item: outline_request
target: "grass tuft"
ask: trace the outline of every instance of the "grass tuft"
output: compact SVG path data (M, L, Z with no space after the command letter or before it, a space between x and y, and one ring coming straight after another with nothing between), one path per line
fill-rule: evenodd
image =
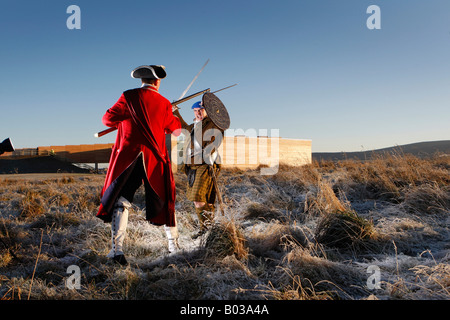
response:
M230 255L235 255L237 259L245 259L248 255L248 249L246 246L246 241L242 231L236 223L236 222L232 220L222 221L213 225L209 231L204 246L207 252L207 256L219 258L223 258Z
M354 249L362 245L366 240L375 238L376 234L373 223L359 216L356 212L348 211L339 211L337 212L325 215L319 222L316 229L316 238L318 242L328 247L343 249Z

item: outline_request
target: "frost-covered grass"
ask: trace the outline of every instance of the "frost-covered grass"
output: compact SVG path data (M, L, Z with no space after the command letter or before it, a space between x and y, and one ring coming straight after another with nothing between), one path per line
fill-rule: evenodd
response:
M426 160L404 155L386 157L364 162L350 161L316 163L301 168L282 166L275 176L261 176L259 170L221 170L219 182L225 204L225 217L216 211L215 225L203 237L192 239L199 229L193 206L185 197L186 177L180 173L176 173L177 199L176 210L182 251L169 256L164 229L148 224L144 218L142 189L137 192L131 213L125 247L129 266L122 267L112 263L106 257L110 247L110 226L95 217L104 176L98 175L74 175L0 176L0 299L132 299L431 299L450 299L450 161L449 157L437 157ZM72 290L66 287L67 268L72 265L79 266L81 273L81 288Z

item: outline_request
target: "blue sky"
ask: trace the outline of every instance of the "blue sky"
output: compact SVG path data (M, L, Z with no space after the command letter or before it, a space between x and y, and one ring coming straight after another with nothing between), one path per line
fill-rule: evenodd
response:
M189 91L188 95L207 88L214 90L236 83L240 85L217 94L227 107L231 117L231 130L264 130L279 129L280 137L312 140L313 152L332 151L359 151L423 141L450 140L450 4L448 0L412 1L390 0L366 0L226 1L120 1L48 0L40 1L2 0L0 10L0 76L1 140L10 136L16 148L71 144L109 143L115 141L114 133L97 139L92 134L104 128L101 118L105 111L116 102L122 91L139 86L139 82L130 76L131 69L143 64L165 64L169 76L163 80L160 92L171 101L177 99L207 60L209 64ZM66 27L67 7L73 4L81 8L81 30L70 30ZM381 10L381 30L369 30L366 25L368 5L377 4ZM187 120L192 117L189 102L181 105L181 113Z

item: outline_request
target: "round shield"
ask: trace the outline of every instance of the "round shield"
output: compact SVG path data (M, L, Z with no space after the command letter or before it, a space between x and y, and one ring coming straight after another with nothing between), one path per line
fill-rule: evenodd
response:
M220 99L212 93L204 93L202 100L202 104L204 107L208 116L213 122L217 127L223 130L227 130L230 126L230 118L228 112L226 108Z

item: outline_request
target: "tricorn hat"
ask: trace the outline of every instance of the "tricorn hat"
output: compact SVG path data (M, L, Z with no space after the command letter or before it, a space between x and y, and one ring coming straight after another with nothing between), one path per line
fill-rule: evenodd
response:
M227 130L230 126L230 118L228 112L226 108L220 99L212 93L207 93L203 94L202 100L202 104L205 109L208 116L217 127L223 130Z
M139 79L139 78L158 79L162 79L166 77L166 75L165 66L161 65L144 65L136 68L131 72L131 77Z

